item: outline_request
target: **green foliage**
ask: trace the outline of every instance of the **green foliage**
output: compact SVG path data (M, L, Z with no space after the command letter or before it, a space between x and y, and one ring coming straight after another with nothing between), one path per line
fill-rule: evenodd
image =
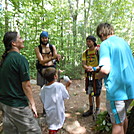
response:
M61 75L63 75L61 76L66 75L68 76L72 79L81 79L82 73L81 69L81 65L75 66L68 64L66 65L65 65L64 69L63 67L64 71ZM61 69L62 69L62 68L61 67ZM72 72L72 70L73 70L73 71Z
M130 106L134 106L134 100L133 100Z
M97 117L96 125L96 129L97 133L99 133L100 134L104 132L111 133L112 123L111 125L110 118L107 111L104 112L101 112Z
M128 126L127 133L125 134L133 134L134 132L134 106L133 106L127 115L128 117Z
M112 129L112 125L110 120L110 116L109 116L107 111L103 111L105 112L101 112L97 117L96 126L96 130L97 134L101 134L102 132L102 134L105 133L111 133ZM131 104L131 110L127 111L127 115L129 123L130 124L133 126L133 124L131 123L133 121L134 111L133 113L134 109L134 100ZM132 131L133 130L132 127L129 127L129 131ZM132 121L131 120L132 118Z
M128 41L134 53L134 31L133 33L134 25L133 21L134 11L134 5L132 0L125 1L117 0L110 0L112 1L106 0L91 1L87 0L77 2L79 1L71 0L73 1L67 0L22 0L24 1L16 0L4 0L0 2L2 6L0 10L0 41L2 40L4 34L6 30L18 31L25 41L25 49L20 52L25 55L29 62L31 75L32 78L35 78L36 74L35 64L36 58L34 51L35 46L39 45L39 36L42 30L48 31L50 35L50 43L54 44L59 52L63 57L60 63L60 69L65 70L64 73L74 79L81 78L81 74L83 74L83 70L81 64L81 58L82 52L86 49L85 40L86 36L90 35L90 34L96 37L96 28L99 23L108 21L110 23L114 26L116 32L115 33ZM1 42L0 42L1 46L0 55L2 55L4 48ZM97 40L97 43L100 44L100 40Z
M35 78L37 70L36 72L36 64L35 66L36 61L35 58L36 60L35 55L34 51L33 51L25 50L24 52L24 50L20 53L26 57L29 63L30 70L30 74L31 78ZM34 48L32 49L34 50Z

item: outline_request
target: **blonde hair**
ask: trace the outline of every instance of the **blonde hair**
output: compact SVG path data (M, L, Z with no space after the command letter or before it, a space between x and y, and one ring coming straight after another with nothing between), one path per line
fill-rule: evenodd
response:
M101 37L102 33L104 36L113 35L114 34L114 30L113 26L107 23L102 23L98 25L97 29L97 33L98 37Z

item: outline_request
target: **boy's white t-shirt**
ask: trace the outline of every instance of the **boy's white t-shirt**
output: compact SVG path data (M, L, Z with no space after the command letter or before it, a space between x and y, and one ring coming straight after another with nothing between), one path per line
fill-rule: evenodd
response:
M49 129L53 130L57 130L61 128L62 128L65 118L65 114L64 99L69 99L69 95L68 92L65 87L62 83L54 82L53 84L46 86L44 85L41 89L40 95L46 112L46 118L48 125Z

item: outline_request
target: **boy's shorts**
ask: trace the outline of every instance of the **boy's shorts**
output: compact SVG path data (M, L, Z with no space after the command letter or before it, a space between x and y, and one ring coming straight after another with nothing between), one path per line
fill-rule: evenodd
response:
M119 124L123 122L124 122L124 121L126 117L126 113L129 106L132 101L133 100L124 100L120 101L107 101L106 104L107 109L110 116L111 122L115 124Z
M88 79L87 77L86 79L85 87L86 93L87 94L91 94L91 93L93 90L93 81ZM96 94L95 92L94 96L100 96L101 91L102 87L102 79L98 80L98 79L95 80L96 84Z

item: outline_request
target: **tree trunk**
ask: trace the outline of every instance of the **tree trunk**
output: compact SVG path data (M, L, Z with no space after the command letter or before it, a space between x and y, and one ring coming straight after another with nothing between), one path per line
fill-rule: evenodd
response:
M8 18L8 4L7 0L5 0L5 32L9 31L8 30L8 21L9 23Z

